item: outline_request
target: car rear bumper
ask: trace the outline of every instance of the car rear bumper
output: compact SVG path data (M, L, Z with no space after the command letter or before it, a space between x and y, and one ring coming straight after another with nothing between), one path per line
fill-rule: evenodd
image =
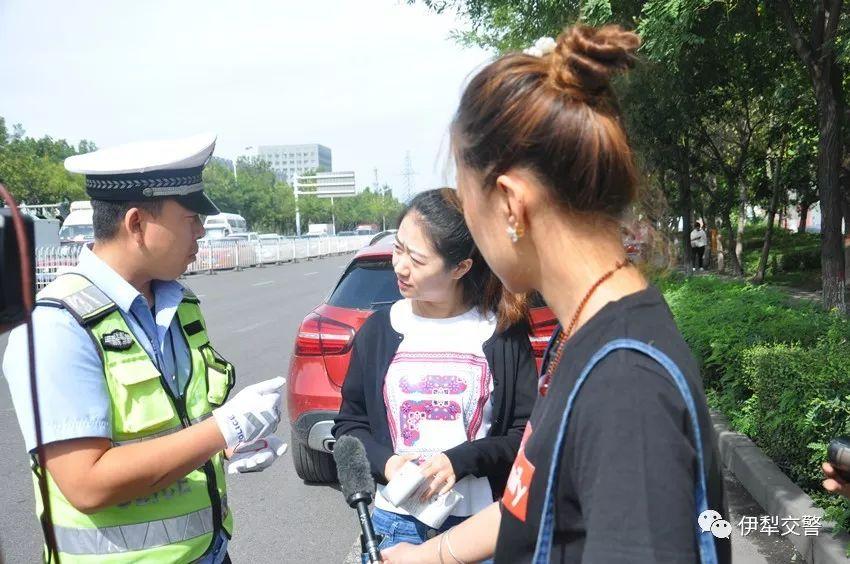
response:
M337 411L315 411L306 413L297 418L292 424L292 431L296 438L310 448L314 450L331 453L336 440L331 433Z

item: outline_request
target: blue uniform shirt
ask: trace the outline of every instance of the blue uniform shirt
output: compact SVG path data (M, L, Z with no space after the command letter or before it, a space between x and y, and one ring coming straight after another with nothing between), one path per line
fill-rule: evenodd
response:
M33 311L36 371L43 439L45 444L63 440L92 437L111 438L110 402L102 364L95 345L84 328L64 309L40 306ZM183 296L182 286L177 281L153 281L152 288L155 303L152 310L143 295L86 246L82 251L75 271L85 276L115 303L136 338L165 377L173 393L181 397L190 376L190 355L175 315ZM28 348L25 328L21 326L11 331L3 361L3 368L27 450L33 451L36 445L29 379ZM217 552L221 559L226 552L226 541Z
M84 437L111 437L111 418L107 387L100 358L94 344L84 328L64 309L40 306L33 313L36 368L44 443ZM88 248L83 248L76 271L87 277L114 302L138 341L163 373L173 392L181 395L190 375L188 347L181 334L176 315L177 308L182 299L182 286L176 281L155 281L151 284L156 304L152 312L143 296ZM7 380L27 449L31 451L36 447L29 386L28 350L25 328L19 327L11 332L3 363L3 371Z

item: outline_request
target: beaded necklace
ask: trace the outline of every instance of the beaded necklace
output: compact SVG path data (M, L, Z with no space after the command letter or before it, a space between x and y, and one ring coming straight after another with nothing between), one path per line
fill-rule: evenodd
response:
M546 371L542 377L539 392L541 396L545 396L549 388L552 376L560 362L567 341L573 331L584 308L591 297L601 284L608 280L613 274L630 263L629 259L627 258L616 264L614 268L609 271L599 278L591 287L582 299L571 320L566 332L563 331L559 334L558 339L554 346L555 353L553 357L549 360Z

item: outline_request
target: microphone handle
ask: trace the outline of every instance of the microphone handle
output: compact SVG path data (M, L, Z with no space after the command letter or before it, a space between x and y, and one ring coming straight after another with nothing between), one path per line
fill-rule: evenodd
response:
M364 498L356 502L355 507L360 523L362 535L361 536L361 542L364 552L368 555L370 563L379 562L383 562L379 549L380 540L376 536L368 509L368 502Z

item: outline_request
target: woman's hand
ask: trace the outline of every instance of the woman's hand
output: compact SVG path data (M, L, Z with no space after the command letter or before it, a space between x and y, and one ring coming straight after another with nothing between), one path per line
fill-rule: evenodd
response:
M429 459L421 468L421 472L426 479L432 479L429 488L421 495L421 500L424 501L438 493L443 494L449 492L456 483L456 476L450 460L444 453L440 453Z
M411 454L405 454L403 455L394 455L389 458L385 464L384 475L388 482L391 481L396 472L406 463L410 461L415 460L416 456Z
M439 562L439 557L434 549L433 558L428 558L423 545L414 545L406 543L400 543L386 549L381 550L381 556L385 564L425 564L431 562Z

